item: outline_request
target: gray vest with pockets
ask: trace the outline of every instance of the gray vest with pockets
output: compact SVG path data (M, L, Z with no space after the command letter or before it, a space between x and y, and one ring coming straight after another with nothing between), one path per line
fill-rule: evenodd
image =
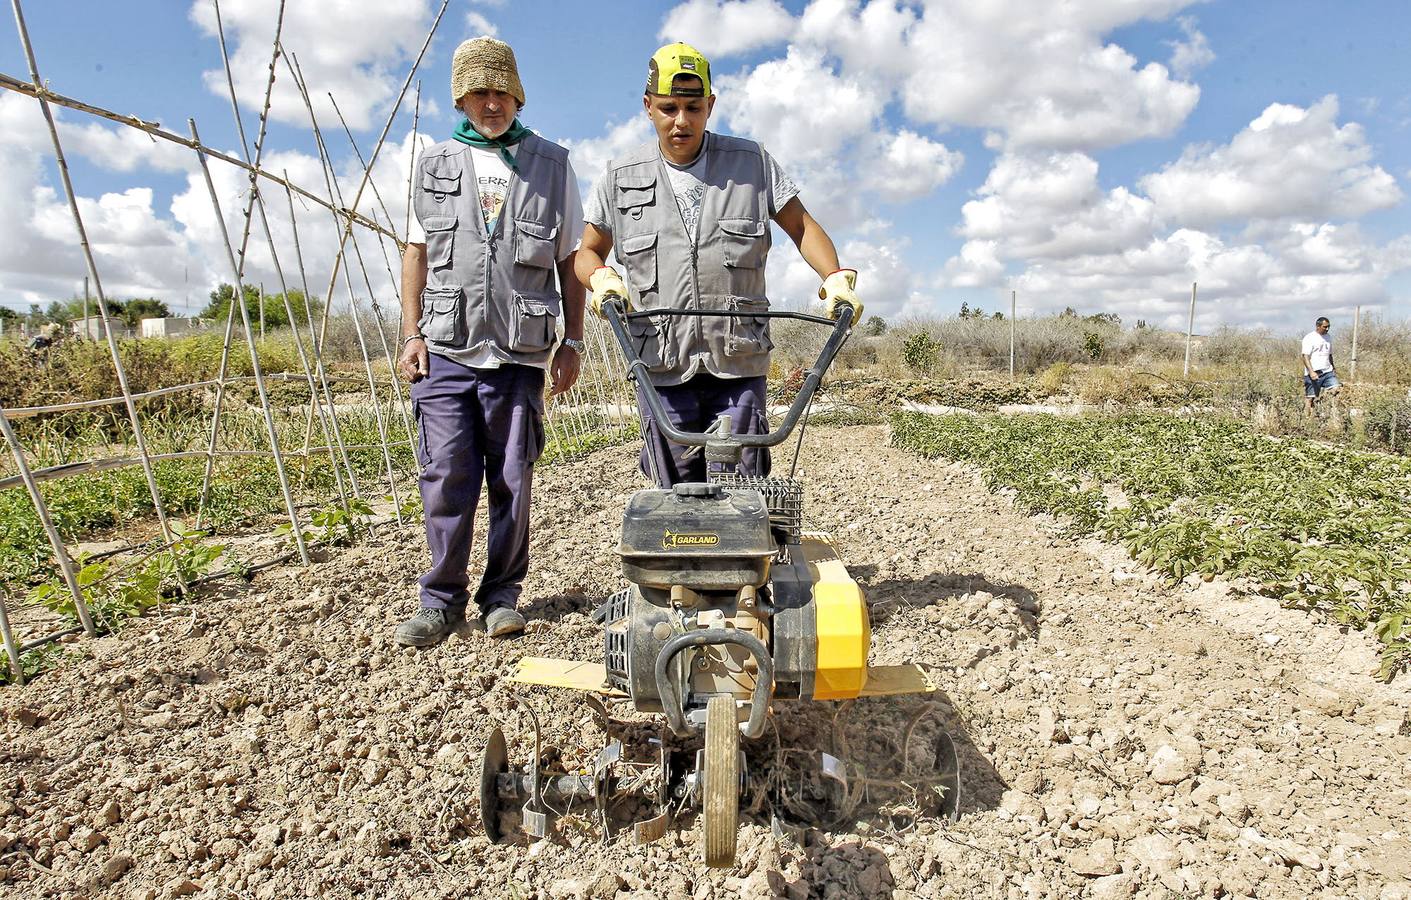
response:
M531 134L519 143L516 155L519 173L512 175L505 202L491 232L487 234L470 147L452 138L424 150L418 162L414 210L426 233L428 274L419 326L430 351L464 364L486 345L501 363L544 365L554 342L562 301L556 286L556 261L559 231L564 225L565 184L568 150Z
M768 205L768 178L760 145L748 140L711 133L706 134L704 182L706 186L694 245L689 238L676 203L667 169L656 143L647 144L608 164L614 252L622 265L634 309L667 308L766 311L765 261L771 242ZM727 377L747 377L768 374L771 343L767 317L659 317L631 321L629 332L656 385L679 385L700 372Z

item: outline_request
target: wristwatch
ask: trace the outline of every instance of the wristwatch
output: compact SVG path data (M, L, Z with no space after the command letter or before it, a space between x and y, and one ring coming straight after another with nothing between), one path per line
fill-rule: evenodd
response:
M581 354L585 352L586 348L584 341L566 337L561 340L562 345L567 347Z

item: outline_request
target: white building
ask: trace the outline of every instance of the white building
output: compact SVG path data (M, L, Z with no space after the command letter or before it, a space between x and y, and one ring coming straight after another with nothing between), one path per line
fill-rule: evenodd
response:
M191 317L173 317L160 318L145 318L140 321L140 336L144 338L172 338L200 332L206 327L205 321L199 318Z

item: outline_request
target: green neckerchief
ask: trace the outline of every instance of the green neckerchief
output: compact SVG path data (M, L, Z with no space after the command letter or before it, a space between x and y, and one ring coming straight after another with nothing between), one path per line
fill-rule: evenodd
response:
M517 174L520 172L514 155L510 153L508 148L518 143L525 137L534 133L524 126L515 118L508 130L498 138L486 138L474 129L468 119L463 120L454 131L453 136L456 140L473 147L498 149L500 156L510 170Z

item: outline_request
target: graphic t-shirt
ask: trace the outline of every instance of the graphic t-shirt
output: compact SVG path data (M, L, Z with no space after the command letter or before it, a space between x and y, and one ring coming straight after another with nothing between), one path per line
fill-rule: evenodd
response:
M1325 335L1321 335L1315 330L1307 334L1302 340L1302 354L1308 357L1310 365L1315 372L1323 372L1332 368L1332 353L1331 342Z

